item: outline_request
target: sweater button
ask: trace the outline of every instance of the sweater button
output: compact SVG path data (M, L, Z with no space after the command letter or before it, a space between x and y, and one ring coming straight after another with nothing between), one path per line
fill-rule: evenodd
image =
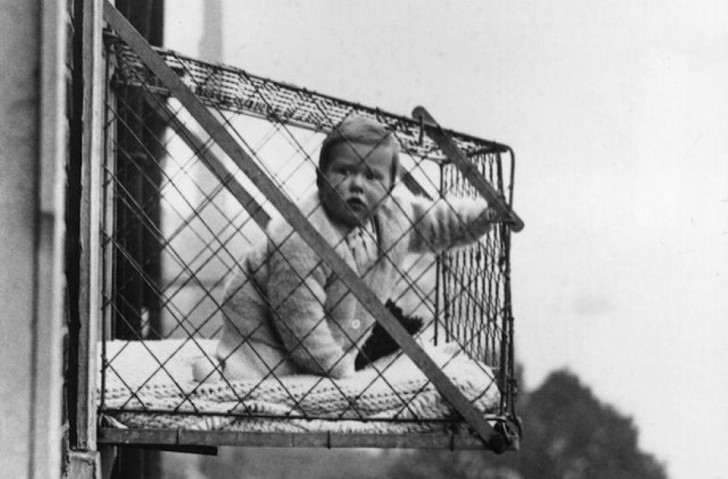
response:
M351 324L351 327L355 330L359 329L361 326L361 321L358 319L354 319Z

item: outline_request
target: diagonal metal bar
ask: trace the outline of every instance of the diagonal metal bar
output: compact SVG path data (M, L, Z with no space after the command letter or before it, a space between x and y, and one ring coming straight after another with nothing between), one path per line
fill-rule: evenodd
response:
M316 230L299 210L276 186L244 150L229 132L197 98L194 94L113 5L106 0L104 4L104 18L156 76L164 83L204 130L210 135L233 161L258 187L304 240L349 287L351 292L395 340L410 358L435 385L440 392L489 446L495 449L502 449L503 437L490 426L482 415L457 388L431 358L427 355L374 294ZM242 207L250 207L244 201Z
M502 216L509 219L511 229L515 232L519 232L525 227L522 220L501 197L498 192L464 155L455 143L450 135L444 130L439 125L424 107L418 106L413 111L412 116L421 122L428 136L432 138L447 157L462 173L465 177L475 188L498 212Z
M205 147L204 142L184 125L168 108L153 100L148 92L142 92L142 97L153 110L179 135L192 151L197 151L204 164L222 183L248 211L252 210L255 221L262 226L267 225L271 218L255 199L235 178L224 165L223 161L216 156L210 149Z

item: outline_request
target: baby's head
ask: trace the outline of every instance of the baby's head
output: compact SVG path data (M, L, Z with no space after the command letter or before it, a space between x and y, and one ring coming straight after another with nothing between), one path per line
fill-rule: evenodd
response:
M399 166L399 146L393 135L386 127L375 121L361 117L354 117L343 122L328 135L324 141L320 152L317 182L322 202L332 220L350 227L361 225L374 214L394 186Z

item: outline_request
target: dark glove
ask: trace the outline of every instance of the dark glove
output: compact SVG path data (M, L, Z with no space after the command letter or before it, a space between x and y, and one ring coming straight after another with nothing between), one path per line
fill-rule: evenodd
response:
M371 334L366 341L355 359L355 369L359 370L380 358L392 354L401 348L377 321L374 326ZM422 318L414 316L406 316L401 308L392 301L388 299L385 305L405 329L412 335L416 334L422 328L423 324Z

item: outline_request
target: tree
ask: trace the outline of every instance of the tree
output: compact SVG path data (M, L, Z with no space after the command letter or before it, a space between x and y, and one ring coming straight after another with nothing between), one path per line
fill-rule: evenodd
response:
M551 374L541 386L528 397L523 407L525 423L530 431L523 442L523 455L520 469L525 477L560 478L647 478L662 479L666 477L663 467L650 455L639 450L637 442L638 435L632 419L619 414L614 408L599 401L579 380L573 373L562 370Z
M651 455L638 450L637 431L631 419L620 414L612 407L601 402L579 380L573 373L563 370L551 374L537 390L522 395L519 408L524 424L524 434L519 452L496 456L491 453L460 451L456 453L424 451L402 456L393 469L393 477L411 478L420 477L454 477L470 479L602 479L666 479L664 467Z

